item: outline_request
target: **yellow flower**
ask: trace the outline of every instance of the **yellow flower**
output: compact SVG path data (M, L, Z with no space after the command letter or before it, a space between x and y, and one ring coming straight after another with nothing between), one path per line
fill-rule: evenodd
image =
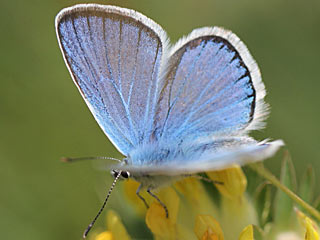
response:
M178 217L180 206L180 199L174 189L170 187L162 189L159 193L155 193L164 204L165 204L167 208L169 213L169 217L167 219L165 211L162 205L161 205L155 198L147 211L146 218L146 223L148 227L152 232L154 234L155 240L174 240L178 239L189 240L194 240L194 237L190 231L186 227L181 225L178 221Z
M253 205L250 201L245 194L247 184L247 180L245 175L242 170L239 166L235 166L228 169L217 171L209 172L205 173L214 181L218 181L223 183L221 184L215 184L216 188L218 189L222 196L221 200L220 215L220 221L221 225L224 230L226 239L236 239L244 227L250 224L258 224L257 215Z
M240 232L239 240L254 240L254 236L253 227L252 225L248 225L246 228L245 227L241 233Z
M198 215L196 219L195 229L194 230L198 239L199 240L224 240L224 235L220 225L212 216L208 215ZM243 229L241 233L240 232L239 240L254 240L254 236L253 225L249 225Z
M187 196L189 201L190 201L190 204L195 206L200 204L202 199L200 198L202 197L201 195L205 193L205 189L204 191L202 184L196 179L192 177L188 178L186 178L174 184L175 188L181 193L185 196Z
M214 181L221 182L224 184L215 184L215 185L221 194L226 197L230 199L240 199L243 195L246 189L247 184L247 180L242 170L239 166L235 166L233 167L228 169L217 171L207 172L206 174Z
M297 209L295 209L295 211L298 217L298 219L300 223L305 230L305 240L319 240L319 232L318 234L319 229L316 223L307 216L301 211Z
M146 207L139 197L137 196L136 192L140 184L140 183L133 180L133 179L129 179L125 181L123 187L124 193L128 201L133 204L137 212L140 216L144 216L146 212ZM153 199L150 195L145 192L147 191L141 191L140 194L148 203L150 203L154 200Z
M208 215L198 215L196 218L196 222L195 224L194 231L196 235L199 240L223 240L224 236L221 228L220 225L212 216Z
M162 205L155 199L147 211L146 218L146 223L149 228L157 239L177 239L177 226L176 224L180 200L178 196L175 191L171 188L165 188L160 191L157 195L166 206L168 208L169 216L167 219L165 211Z
M309 218L307 216L305 220L306 226L305 240L319 240L319 235L317 231L316 232L317 227L316 224Z
M94 240L129 240L131 239L122 223L120 218L114 211L110 210L109 210L107 214L107 231L105 231L95 236Z
M245 240L264 239L272 239L281 240L298 239L313 240L320 240L317 224L300 211L296 209L296 212L301 224L297 224L297 218L295 218L294 225L288 227L285 232L279 232L278 225L271 222L267 222L256 227L259 224L258 217L261 212L260 207L257 212L252 203L253 199L246 190L247 184L247 179L240 167L236 166L229 169L206 173L211 180L222 182L222 184L215 184L221 196L214 202L209 194L217 194L212 191L207 192L206 186L195 177L186 178L176 183L171 187L164 188L157 192L156 190L152 191L166 207L168 211L169 217L166 216L166 212L163 206L158 200L151 196L145 191L140 192L150 206L147 211L141 199L136 196L136 191L139 186L137 182L130 180L125 183L124 188L127 199L134 204L139 213L145 215L145 221L147 226L151 231L155 240L175 240L179 239L188 240L215 240L234 239ZM108 218L108 230L98 235L94 240L125 240L130 239L122 224L116 224L121 220L114 221L114 225L109 225L113 221ZM259 196L256 200L259 205L268 195ZM126 234L126 236L115 235L117 233Z
M93 239L97 240L114 240L114 239L111 232L107 231L105 232L103 232L98 235Z
M192 213L201 214L218 215L218 211L212 200L208 195L204 187L201 182L197 179L193 177L189 177L191 178L186 178L176 183L174 186L177 190L179 192L187 199L188 208L193 210L193 213L192 211L188 211L187 213L188 215L186 220L188 220L193 223L193 219L190 219L191 215L193 218Z

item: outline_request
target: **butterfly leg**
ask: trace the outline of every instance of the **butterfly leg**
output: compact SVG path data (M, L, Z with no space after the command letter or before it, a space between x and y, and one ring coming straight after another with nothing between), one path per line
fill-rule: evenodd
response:
M168 210L166 206L156 195L151 192L150 188L148 188L147 191L151 196L157 200L164 209L166 214L166 218L170 217L169 216Z
M205 181L210 183L219 184L223 185L224 183L220 181L213 180L209 178L199 175L193 175L189 174L191 175L184 175L187 177L193 177L198 179L201 180Z
M140 191L141 191L142 184L140 184L136 192L137 196L142 200L146 207L147 208L149 208L149 206L145 199L140 195Z

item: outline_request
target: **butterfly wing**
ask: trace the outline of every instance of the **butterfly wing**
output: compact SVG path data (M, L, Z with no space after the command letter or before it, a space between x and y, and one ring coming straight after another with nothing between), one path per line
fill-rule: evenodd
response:
M267 106L264 102L265 91L258 67L245 46L235 34L221 28L203 28L194 30L188 37L182 39L172 48L167 69L166 83L159 99L156 120L156 135L167 141L174 139L195 139L199 137L226 135L241 135L252 129L257 129L263 126L262 121L267 114L266 110Z
M158 84L157 82L163 51L166 47L166 34L161 27L145 16L132 10L111 6L105 6L93 4L82 4L62 10L56 17L56 31L60 46L70 73L81 94L98 123L108 137L122 154L127 155L130 150L144 141L148 141L152 133L153 116L155 109Z
M264 102L265 90L258 67L245 46L232 32L219 28L204 28L195 30L188 37L181 40L172 48L167 67L164 84L158 101L155 122L155 134L164 148L164 158L152 161L147 164L126 166L116 166L116 168L127 170L133 174L162 175L179 175L190 174L227 168L235 164L242 165L251 162L259 161L274 155L279 148L284 144L282 140L258 142L246 136L249 130L263 128L263 120L267 114L267 106Z
M266 140L261 142L257 142L249 137L230 137L226 138L218 138L213 141L195 145L188 149L188 155L182 155L174 160L155 165L134 166L130 165L117 165L112 167L115 169L120 169L128 171L132 174L137 174L173 176L201 173L203 172L220 170L228 168L236 164L241 166L250 163L260 161L273 156L278 150L284 144L282 140L278 140L270 142ZM186 151L186 149L181 149L182 151Z

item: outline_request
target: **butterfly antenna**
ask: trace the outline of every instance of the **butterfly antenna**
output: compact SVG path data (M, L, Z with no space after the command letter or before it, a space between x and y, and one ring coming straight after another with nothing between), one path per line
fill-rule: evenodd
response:
M99 211L95 217L84 232L83 235L83 239L87 239L86 238L89 232L95 223L97 219L98 219L104 208L105 207L108 200L116 183L120 176L122 171L120 170L118 174L114 180L112 184L104 201L102 206L101 207Z
M96 157L80 157L76 158L66 157L62 157L61 160L63 162L68 162L68 163L80 161L85 160L111 160L119 162L121 162L121 160L115 158L109 157L105 157L100 156Z

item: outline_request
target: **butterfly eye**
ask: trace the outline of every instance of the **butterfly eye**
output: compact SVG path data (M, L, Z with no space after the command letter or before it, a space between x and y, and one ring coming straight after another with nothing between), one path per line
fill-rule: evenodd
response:
M121 174L122 177L126 179L130 177L130 173L126 171L122 171Z

